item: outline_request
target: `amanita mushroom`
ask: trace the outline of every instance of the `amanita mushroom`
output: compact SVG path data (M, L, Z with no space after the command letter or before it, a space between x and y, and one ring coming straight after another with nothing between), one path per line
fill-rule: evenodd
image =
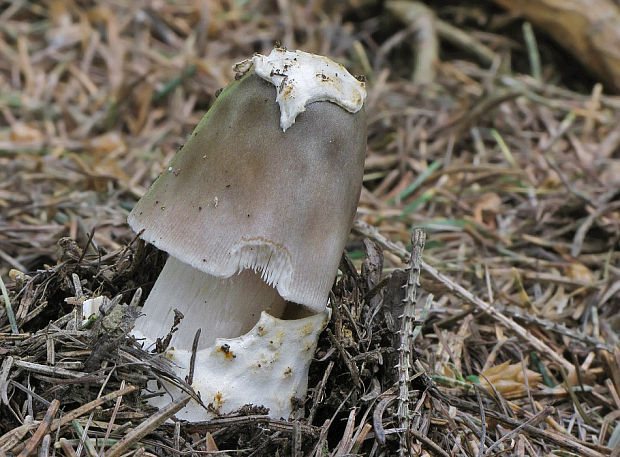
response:
M175 307L185 315L172 339L170 353L182 377L187 373L193 338L197 329L201 328L193 384L205 404L211 403L219 412L230 412L248 403L267 407L271 417L289 417L293 399L305 396L308 369L321 330L325 327L327 301L359 199L365 153L364 84L351 76L344 67L324 57L276 47L269 56L258 55L236 66L243 74L222 92L179 153L129 215L129 224L144 240L169 253L169 258L143 308L144 317L137 320L135 333L151 341L166 334L171 326ZM194 403L177 416L193 421L211 418L211 413Z

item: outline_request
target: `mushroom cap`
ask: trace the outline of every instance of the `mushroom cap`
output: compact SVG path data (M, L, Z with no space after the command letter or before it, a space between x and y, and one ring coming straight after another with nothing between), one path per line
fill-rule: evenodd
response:
M366 117L363 108L354 114L331 102L325 101L310 103L285 132L279 127L280 111L275 101L277 88L251 71L223 91L164 173L156 181L145 196L136 204L128 219L129 224L143 239L193 267L216 277L228 277L245 269L260 271L262 278L276 289L284 299L303 305L317 312L324 309L357 206L361 187L366 146Z

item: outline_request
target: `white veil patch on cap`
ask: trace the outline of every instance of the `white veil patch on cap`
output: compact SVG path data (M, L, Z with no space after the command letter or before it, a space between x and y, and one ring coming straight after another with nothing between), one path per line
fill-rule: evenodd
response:
M304 111L309 103L320 101L329 101L337 104L351 113L355 113L362 108L366 95L365 84L354 77L340 64L326 57L297 50L291 51L276 46L268 56L258 54L251 58L237 64L235 68L241 71L247 71L252 64L257 75L274 84L277 90L276 100L280 108L280 125L284 132L294 123L298 114Z

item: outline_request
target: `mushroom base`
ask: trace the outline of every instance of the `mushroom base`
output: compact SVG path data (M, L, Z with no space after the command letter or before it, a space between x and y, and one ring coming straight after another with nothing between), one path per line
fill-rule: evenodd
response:
M248 404L267 407L271 418L288 418L292 411L294 400L304 398L307 390L308 370L316 349L319 335L328 322L328 311L301 319L293 320L283 320L262 312L259 320L249 332L237 338L218 338L213 346L197 351L192 386L202 399L204 406L193 400L177 414L178 418L194 422L212 419L219 414L232 412ZM163 354L176 366L177 374L182 380L189 374L191 351L186 350L170 349ZM163 407L180 394L180 389L167 383L165 387L168 392L148 400L153 406ZM156 390L156 382L149 386ZM134 331L135 337L140 337L139 332Z

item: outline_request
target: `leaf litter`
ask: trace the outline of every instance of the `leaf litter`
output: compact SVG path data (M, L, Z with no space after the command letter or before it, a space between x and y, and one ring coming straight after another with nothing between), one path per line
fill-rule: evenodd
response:
M440 38L451 32L451 46L440 44L441 60L414 70L410 51L426 44L412 39L416 25L400 26L380 2L350 0L336 4L281 2L272 8L259 2L12 2L0 14L0 272L3 299L0 314L0 455L238 455L253 456L436 455L441 456L540 455L617 456L620 446L620 304L619 99L581 81L565 80L557 61L543 62L543 72L530 77L520 64L527 56L518 37L489 24L505 18L499 9L436 8ZM252 406L205 423L190 424L174 421L174 414L195 394L186 380L175 377L165 356L144 351L128 332L166 259L164 254L138 240L125 223L128 211L163 169L233 74L232 64L277 42L335 57L368 80L368 152L358 217L331 296L332 318L319 343L310 374L309 391L289 421L269 419L261 407ZM148 392L147 381L166 379L187 393L158 412L145 401L164 392ZM101 318L83 320L82 303L95 297ZM433 71L431 83L414 80L423 71ZM447 22L472 39L461 42ZM484 15L473 26L470 15Z

